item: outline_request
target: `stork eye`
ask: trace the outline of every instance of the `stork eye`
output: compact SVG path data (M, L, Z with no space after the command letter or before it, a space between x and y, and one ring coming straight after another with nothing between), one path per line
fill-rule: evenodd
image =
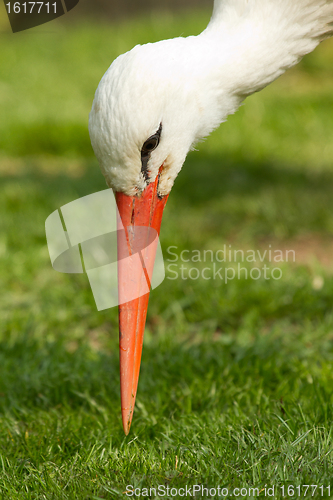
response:
M142 148L142 153L148 153L148 154L155 150L158 146L160 141L160 135L154 134L156 135L151 136L144 144Z
M148 155L158 147L160 140L162 129L162 124L161 124L157 132L149 138L147 139L143 145L141 152L142 155Z
M156 149L159 143L159 137L155 136L152 136L149 140L144 143L142 150L146 152L151 152Z
M146 182L149 182L149 177L150 173L148 169L148 165L150 158L151 152L155 150L159 146L162 130L162 122L157 132L145 141L142 147L141 152L141 172Z

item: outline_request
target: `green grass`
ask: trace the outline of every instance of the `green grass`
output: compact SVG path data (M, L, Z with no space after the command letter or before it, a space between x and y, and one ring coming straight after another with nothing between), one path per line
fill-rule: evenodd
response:
M88 499L125 498L126 486L143 487L201 485L208 487L258 487L264 499L264 487L315 484L332 487L333 282L331 260L333 229L333 120L332 109L333 43L327 42L269 88L248 99L244 107L189 156L168 201L161 238L166 257L168 246L176 246L178 256L182 250L218 250L231 244L233 249L296 249L296 263L277 264L284 274L280 280L234 280L226 284L220 280L173 280L169 269L165 282L151 294L136 410L130 435L125 439L121 428L116 309L97 313L86 276L57 274L50 266L43 226L48 215L67 202L106 188L92 153L87 130L87 119L96 85L114 57L137 43L201 31L209 18L209 12L177 17L156 15L118 25L83 25L49 24L50 31L0 35L2 59L0 70L0 214L0 497L6 499ZM201 270L211 263L191 263L185 265Z

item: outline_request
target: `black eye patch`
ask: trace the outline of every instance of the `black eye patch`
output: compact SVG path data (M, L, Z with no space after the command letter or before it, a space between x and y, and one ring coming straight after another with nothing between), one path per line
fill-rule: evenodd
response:
M157 148L160 142L162 130L162 122L157 132L146 140L142 147L141 152L141 171L146 181L150 180L149 179L148 163L150 158L151 153Z

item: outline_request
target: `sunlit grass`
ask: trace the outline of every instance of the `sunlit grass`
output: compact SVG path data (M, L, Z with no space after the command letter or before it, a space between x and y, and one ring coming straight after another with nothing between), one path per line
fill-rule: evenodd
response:
M0 99L0 179L0 491L3 499L124 498L125 486L143 487L195 485L222 487L315 484L327 486L331 482L333 332L332 313L333 284L331 260L333 224L333 193L332 42L326 42L298 66L263 92L248 99L244 106L189 156L168 201L161 238L167 265L166 281L151 294L137 405L130 435L126 439L121 429L117 341L117 310L97 312L86 276L58 274L51 268L45 242L44 223L49 214L69 201L106 188L92 153L87 130L88 115L96 86L114 57L138 43L201 32L209 18L209 11L191 16L153 16L117 25L88 24L72 26L54 23L49 33L1 34ZM296 262L281 263L282 279L237 279L229 281L196 279L174 280L167 249L172 245L174 252L228 248L258 251L296 249ZM189 263L185 266L201 269L214 263ZM215 263L224 268L236 264ZM243 263L250 272L252 263Z

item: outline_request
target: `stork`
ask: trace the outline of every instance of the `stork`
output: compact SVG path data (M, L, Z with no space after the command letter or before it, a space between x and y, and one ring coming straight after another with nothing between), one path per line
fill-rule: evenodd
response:
M175 180L183 165L187 154L196 143L207 136L237 110L247 96L262 89L294 65L306 54L314 50L319 43L333 34L333 0L215 0L212 16L207 28L198 36L182 37L136 47L115 60L102 79L96 92L89 120L91 142L107 184L114 191L120 216L119 227L125 228L125 236L118 241L118 252L134 252L137 237L134 228L144 226L159 233L164 207ZM119 306L121 407L124 433L129 434L138 384L143 339L149 296L149 292ZM133 287L140 291L144 269L131 269L131 279L125 279L124 260L118 263L118 285L120 297Z

